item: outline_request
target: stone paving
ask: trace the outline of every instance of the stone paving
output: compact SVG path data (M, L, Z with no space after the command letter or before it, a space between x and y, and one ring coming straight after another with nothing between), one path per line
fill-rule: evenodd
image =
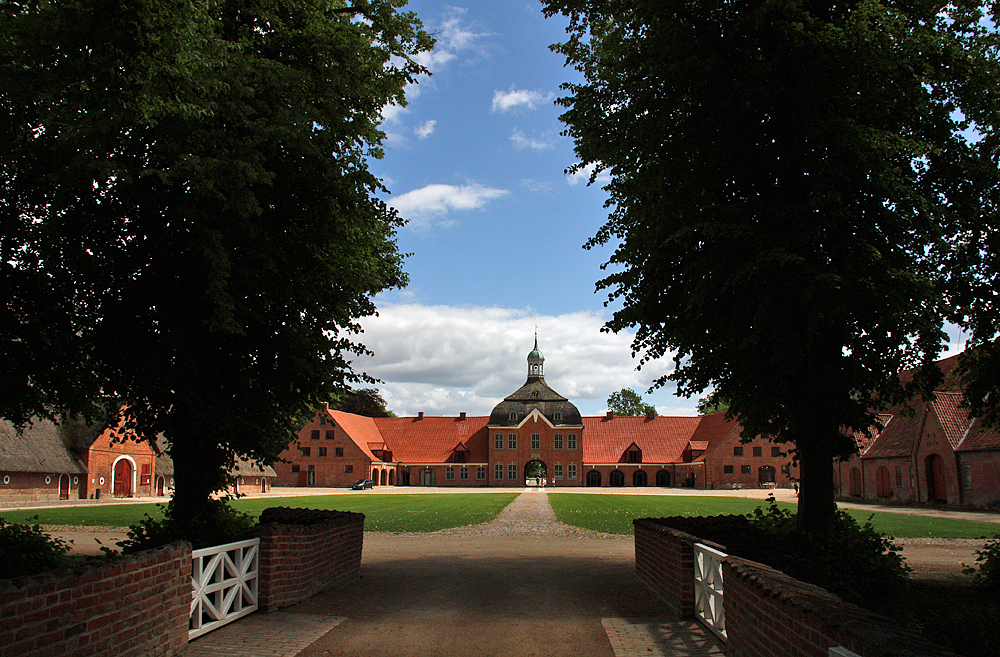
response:
M345 617L279 612L268 614L254 613L189 642L186 657L293 657L345 620Z

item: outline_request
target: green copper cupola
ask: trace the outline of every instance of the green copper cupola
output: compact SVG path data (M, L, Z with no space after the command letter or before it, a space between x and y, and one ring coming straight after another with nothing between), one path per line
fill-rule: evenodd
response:
M544 357L538 346L537 333L536 331L534 347L527 357L528 365L528 376L529 380L535 378L544 378Z

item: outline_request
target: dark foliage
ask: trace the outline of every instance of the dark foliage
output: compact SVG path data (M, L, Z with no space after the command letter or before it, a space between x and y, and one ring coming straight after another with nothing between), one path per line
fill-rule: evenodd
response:
M8 579L35 574L67 565L69 562L67 556L71 546L65 541L45 534L38 525L7 523L0 517L0 579Z
M223 544L241 539L250 530L258 524L257 520L253 515L236 510L223 500L211 499L208 504L208 512L198 516L194 522L181 524L174 519L174 508L172 500L166 506L163 520L155 519L147 514L137 523L130 526L126 539L118 543L125 555L143 550L158 547L182 539L190 541L194 549Z
M778 507L772 496L766 510L759 508L749 515L751 539L743 556L768 565L802 581L823 587L844 600L880 611L884 611L884 603L905 593L909 584L909 567L892 539L876 531L868 521L860 525L844 511L836 511L834 524L827 530L819 533L803 531L791 511Z
M983 548L976 551L977 556L976 560L977 568L966 568L963 572L972 575L974 582L988 591L1000 602L1000 534L995 534L992 540L987 541Z

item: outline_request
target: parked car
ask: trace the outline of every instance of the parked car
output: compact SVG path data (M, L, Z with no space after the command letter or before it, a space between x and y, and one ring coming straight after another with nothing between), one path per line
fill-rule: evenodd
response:
M374 484L372 479L361 479L352 484L352 489L355 490L372 489Z

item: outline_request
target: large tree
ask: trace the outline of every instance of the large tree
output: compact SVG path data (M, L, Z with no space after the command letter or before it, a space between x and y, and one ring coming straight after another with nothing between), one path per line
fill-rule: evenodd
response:
M411 57L433 45L413 14L399 12L403 0L222 0L215 2L48 0L40 2L5 1L0 16L0 191L0 286L6 295L0 309L0 415L17 423L63 411L126 410L129 427L148 437L163 432L175 465L174 516L181 526L203 511L237 455L270 462L316 406L361 377L351 369L349 354L362 352L357 319L374 313L371 295L407 282L394 236L402 221L377 197L387 190L369 171L365 159L381 156L380 109L390 102L404 103L403 89L423 70Z
M629 388L624 388L611 394L607 400L609 410L613 411L615 415L622 416L637 416L658 415L654 406L643 401L641 396L633 390Z
M825 529L834 517L833 459L854 449L842 430L873 427L873 410L935 384L933 361L941 350L943 318L962 313L947 306L941 259L953 257L953 239L959 227L982 217L997 180L997 43L979 3L774 0L545 0L546 12L569 16L568 40L552 47L583 73L584 82L565 84L564 119L580 160L574 170L608 171L609 220L587 246L615 245L606 277L597 284L619 308L607 325L613 332L636 326L633 348L642 363L674 352L677 368L657 383L676 382L678 394L690 396L711 387L749 434L767 433L794 443L800 466L799 524L806 530ZM908 391L901 388L895 373L914 366L921 370Z

